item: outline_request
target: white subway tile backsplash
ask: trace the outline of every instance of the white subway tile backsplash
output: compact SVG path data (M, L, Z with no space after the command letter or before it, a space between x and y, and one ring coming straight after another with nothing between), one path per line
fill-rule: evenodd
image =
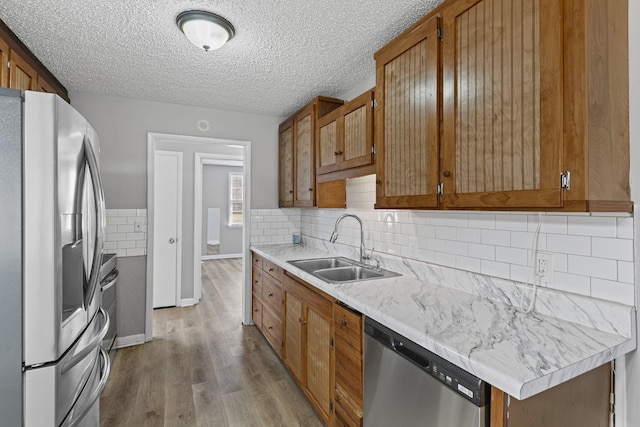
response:
M106 209L107 225L105 228L105 253L117 253L119 257L134 256L141 256L146 255L147 239L147 209ZM135 230L135 224L142 224L142 230Z
M547 237L547 251L567 254L582 255L587 256L591 254L591 238L584 236L579 236L555 234L549 234Z
M507 231L493 230L482 230L482 243L487 245L502 246L510 246L511 238L511 233Z
M595 257L607 258L625 261L633 261L633 240L595 237L592 240L592 250L591 255Z
M616 218L614 217L575 216L568 216L568 234L589 236L612 237L616 237Z
M537 250L553 254L554 282L543 286L566 292L617 301L630 289L634 290L633 235L633 218L627 214L604 215L522 212L490 212L410 211L374 210L370 207L359 209L350 205L350 209L260 209L252 211L252 219L275 217L277 221L268 226L253 223L251 239L252 243L290 242L291 232L298 231L307 236L327 241L339 216L346 212L358 214L364 222L365 243L368 248L375 247L377 253L390 254L525 283L531 274L529 264L539 217L542 222L537 241ZM359 227L355 221L346 221L340 224L338 243L359 247ZM375 185L371 179L367 183L357 184L347 182L347 198L354 191L360 195L356 198L372 205L375 199ZM604 283L613 286L617 293L608 297L602 290ZM265 230L270 230L272 224L276 234L265 235ZM360 191L369 184L371 191Z
M616 302L627 305L634 305L634 285L626 284L594 278L591 278L591 296L598 298Z
M604 279L611 280L617 280L617 263L615 260L573 255L568 255L568 272L572 274L582 275Z

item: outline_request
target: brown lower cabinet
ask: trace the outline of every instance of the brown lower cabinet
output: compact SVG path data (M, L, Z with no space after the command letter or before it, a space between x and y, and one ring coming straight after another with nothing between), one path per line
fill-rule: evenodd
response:
M331 424L333 404L333 355L332 350L333 324L332 317L333 301L331 297L298 279L285 274L284 278L285 332L283 358L285 363L289 368L303 390L325 423Z
M264 259L256 253L252 253L252 260L253 264L252 273L252 317L254 322L274 349L279 356L282 356L283 342L283 333L282 320L283 310L282 269L274 264Z

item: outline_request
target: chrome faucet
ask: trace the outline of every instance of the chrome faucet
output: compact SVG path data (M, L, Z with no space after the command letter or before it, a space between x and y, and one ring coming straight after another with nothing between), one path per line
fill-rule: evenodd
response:
M341 221L345 218L349 217L353 218L359 222L361 235L360 252L360 262L364 264L364 261L370 259L370 257L366 255L366 249L364 243L363 221L356 215L350 214L343 214L336 220L335 224L334 229L329 240L331 243L335 243L338 237L338 226Z

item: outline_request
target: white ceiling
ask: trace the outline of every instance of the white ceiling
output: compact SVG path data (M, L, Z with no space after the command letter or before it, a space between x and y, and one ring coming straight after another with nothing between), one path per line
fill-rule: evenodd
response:
M377 0L359 1L337 0L235 0L1 0L0 17L69 91L81 91L229 110L281 116L288 116L317 95L336 96L352 89L374 73L373 53L443 0ZM236 29L236 36L219 51L205 52L192 45L175 25L176 14L189 9L207 10L219 14L232 22Z

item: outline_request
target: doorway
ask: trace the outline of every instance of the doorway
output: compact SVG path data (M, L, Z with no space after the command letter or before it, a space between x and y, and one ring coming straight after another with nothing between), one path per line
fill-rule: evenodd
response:
M153 291L155 258L154 253L154 240L158 238L153 227L155 214L154 208L155 168L155 152L159 150L181 152L184 157L183 178L182 229L182 269L177 273L181 278L181 296L175 305L180 306L197 304L201 296L201 281L200 258L202 226L200 209L195 209L197 194L201 194L202 179L196 176L201 168L201 159L214 156L214 160L241 161L244 167L242 168L244 209L246 213L242 230L242 318L244 324L251 324L251 265L249 251L250 223L251 141L245 141L153 133L148 133L148 181L147 197L148 217L147 270L145 327L145 341L151 341L153 334Z

